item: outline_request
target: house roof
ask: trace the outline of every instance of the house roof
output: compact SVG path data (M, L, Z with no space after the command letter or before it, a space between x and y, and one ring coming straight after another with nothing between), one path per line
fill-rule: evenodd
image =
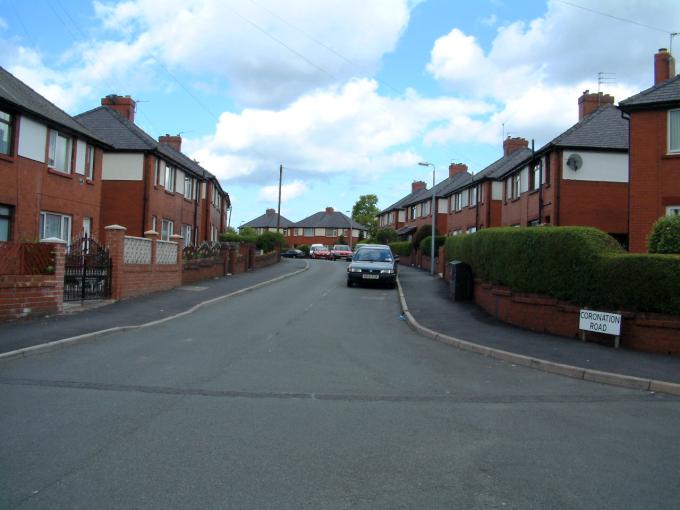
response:
M624 100L619 103L620 108L625 111L638 109L661 108L680 105L680 74L675 77L653 86L630 97Z
M411 200L417 200L417 196L418 197L422 196L427 193L427 189L423 188L412 192L386 208L381 211L379 215L395 210L403 209L406 203L416 203Z
M352 229L367 230L367 227L358 223L342 213L337 211L329 212L321 211L293 224L294 227L307 228L347 228L351 221Z
M53 124L57 124L85 137L95 142L99 145L107 146L106 141L41 95L0 66L0 101L10 104L16 108Z
M277 218L278 216L276 212L272 213L268 212L248 222L241 225L241 227L264 228L277 228ZM280 222L280 227L285 228L292 227L294 223L281 215Z
M165 143L160 143L135 124L124 117L114 109L105 106L101 106L75 116L77 120L110 144L114 149L128 151L151 151L156 152L170 161L187 169L199 176L214 181L222 193L228 196L224 191L216 177L182 152Z
M473 181L476 183L486 179L493 180L499 178L509 170L513 169L530 159L532 155L532 151L527 148L523 148L517 150L506 156L505 155L473 176Z

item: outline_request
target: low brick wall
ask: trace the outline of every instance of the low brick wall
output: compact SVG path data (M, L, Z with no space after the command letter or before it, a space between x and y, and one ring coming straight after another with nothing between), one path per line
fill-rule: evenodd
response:
M229 251L225 250L221 256L203 259L191 260L183 262L181 281L182 285L187 285L198 281L226 276L227 272L226 268L228 267Z
M52 243L51 247L54 258L54 272L50 274L6 274L0 275L0 322L3 322L20 318L50 314L57 314L63 311L64 254L64 245Z
M273 252L255 256L254 265L254 269L258 269L260 268L269 266L277 263L280 259L278 251Z
M548 333L566 337L578 338L582 332L588 341L613 345L613 336L579 331L579 307L542 295L513 292L511 289L475 280L474 289L474 301L490 314L502 321L534 331ZM624 312L621 333L621 346L642 351L660 353L680 356L680 317L655 314Z

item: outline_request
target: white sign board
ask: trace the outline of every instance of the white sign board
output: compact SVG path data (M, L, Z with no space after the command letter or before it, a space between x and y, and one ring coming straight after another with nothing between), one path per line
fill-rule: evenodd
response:
M579 319L579 329L589 331L619 336L622 317L620 314L615 314L604 312L600 312L592 310L580 310Z

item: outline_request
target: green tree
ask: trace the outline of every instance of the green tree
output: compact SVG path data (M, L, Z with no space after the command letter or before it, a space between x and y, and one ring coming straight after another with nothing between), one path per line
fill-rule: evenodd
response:
M352 208L352 219L368 228L368 237L371 238L375 237L377 226L377 219L376 217L380 211L377 206L378 198L376 194L369 194L367 195L361 195Z
M286 246L286 241L284 235L278 232L268 231L262 234L258 237L256 245L258 249L262 250L266 253L273 251L277 245L282 249Z
M655 253L676 254L680 253L680 215L663 217L657 220L653 226L648 238L648 247L650 253Z
M398 241L398 236L395 230L388 228L381 228L377 230L375 237L379 244L387 244Z
M239 234L242 241L248 243L256 243L258 236L257 232L254 228L250 227L241 227L239 230Z
M414 235L412 240L415 247L420 247L420 242L425 238L431 236L432 230L431 224L426 224L418 228ZM435 237L440 235L435 227Z

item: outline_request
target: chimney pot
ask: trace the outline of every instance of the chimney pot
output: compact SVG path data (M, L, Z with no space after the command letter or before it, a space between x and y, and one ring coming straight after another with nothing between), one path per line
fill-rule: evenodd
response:
M332 207L326 207L325 211L328 215L329 214L334 212L334 208Z
M451 163L449 166L449 177L453 177L455 175L460 173L464 173L468 171L468 168L466 164L460 163Z
M131 122L134 122L136 103L129 95L124 97L112 94L101 99L101 105L112 109L116 111L125 118Z
M503 145L504 157L506 157L518 150L524 148L528 148L528 142L525 138L517 137L512 138L509 136L504 140Z
M182 137L178 135L174 136L167 134L163 136L159 136L158 141L162 143L166 144L172 147L179 152L181 152Z
M594 93L589 93L588 89L578 98L579 114L579 122L587 116L605 105L614 103L614 97L608 94L603 94L602 92Z
M272 208L270 208L266 209L266 215L276 214L276 210Z
M657 85L675 76L675 60L666 48L660 48L654 57L654 85Z
M427 184L423 181L415 181L413 182L412 183L412 193L422 189L426 189Z

